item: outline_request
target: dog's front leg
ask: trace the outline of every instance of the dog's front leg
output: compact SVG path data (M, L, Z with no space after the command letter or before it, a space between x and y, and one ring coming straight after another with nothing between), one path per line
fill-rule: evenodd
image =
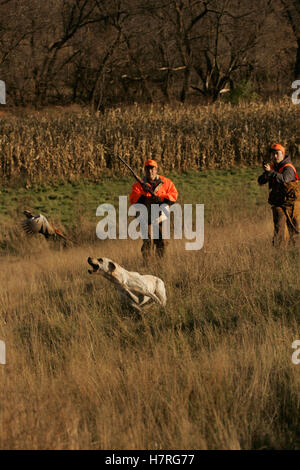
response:
M130 306L140 313L145 313L143 309L138 306L139 305L132 303L134 302L130 302Z
M117 286L120 293L128 299L132 301L135 305L138 305L139 304L139 300L138 296L134 295L126 286L127 285L122 284L118 286Z
M140 308L142 305L143 307L146 306L148 307L151 303L154 303L154 300L151 298L147 296L145 296L142 301L142 302L139 303Z

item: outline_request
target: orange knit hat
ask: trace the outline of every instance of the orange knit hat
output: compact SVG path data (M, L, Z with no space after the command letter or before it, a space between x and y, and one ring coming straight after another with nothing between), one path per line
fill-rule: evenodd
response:
M150 160L152 159L148 160L147 160L144 165L144 167L151 166L152 166L157 168L158 166L156 161L154 160Z
M273 144L270 150L273 151L271 150L280 151L278 150L282 151L283 154L285 154L285 149L282 145L278 144L274 144L274 146Z

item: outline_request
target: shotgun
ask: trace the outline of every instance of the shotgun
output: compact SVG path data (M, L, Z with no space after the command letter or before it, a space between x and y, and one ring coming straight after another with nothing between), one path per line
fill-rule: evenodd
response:
M142 180L127 163L118 155L117 156L117 157L130 171L136 180L140 183L144 190L148 192L153 196L156 198L157 197L155 193L153 191L150 185Z

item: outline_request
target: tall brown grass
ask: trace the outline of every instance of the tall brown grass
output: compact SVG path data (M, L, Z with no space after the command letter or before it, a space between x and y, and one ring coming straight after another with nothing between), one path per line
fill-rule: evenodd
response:
M0 339L5 340L7 349L7 364L0 368L1 381L0 404L0 448L5 449L143 449L299 449L300 369L291 362L292 342L299 337L298 317L300 312L299 253L291 249L275 250L270 243L272 229L270 218L263 220L258 216L250 220L240 214L231 220L228 209L224 224L206 226L204 248L197 252L186 252L182 241L171 242L166 260L144 267L139 251L140 241L109 241L63 250L55 249L44 240L37 239L35 243L23 241L19 255L8 255L1 260L0 281ZM112 286L104 278L88 275L88 255L110 257L130 269L159 275L166 282L168 301L165 310L153 306L145 316L134 315L122 307Z
M300 144L298 132L299 110L288 98L277 102L242 104L238 106L222 103L211 106L136 106L112 109L96 116L85 110L50 110L41 112L19 111L0 120L0 178L12 184L21 179L24 183L55 181L62 179L74 180L81 178L99 179L104 173L120 175L120 163L112 156L120 154L136 169L140 169L146 159L155 157L164 171L213 168L228 168L234 165L254 165L262 160L272 142L279 141L286 145L293 158L300 153Z

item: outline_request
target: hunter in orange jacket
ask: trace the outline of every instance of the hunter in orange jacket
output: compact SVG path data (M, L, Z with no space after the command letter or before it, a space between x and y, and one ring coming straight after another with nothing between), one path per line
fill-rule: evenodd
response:
M274 229L273 245L279 246L286 241L286 235L289 234L290 241L294 244L300 243L300 203L299 178L296 169L292 163L283 146L279 144L275 144L270 148L272 164L264 163L264 173L257 179L260 185L267 183L269 184L269 196L268 203L272 206Z
M144 166L146 175L145 176L142 184L138 182L133 185L131 193L129 197L130 204L144 204L148 210L148 226L149 238L143 240L142 253L145 259L149 258L152 249L156 248L156 254L162 257L164 254L167 241L162 238L161 223L159 227L159 239L151 240L151 204L161 204L165 203L171 205L176 202L178 196L178 192L173 182L169 179L163 176L157 175L158 167L156 160L147 160ZM147 188L151 188L155 196L149 192Z

